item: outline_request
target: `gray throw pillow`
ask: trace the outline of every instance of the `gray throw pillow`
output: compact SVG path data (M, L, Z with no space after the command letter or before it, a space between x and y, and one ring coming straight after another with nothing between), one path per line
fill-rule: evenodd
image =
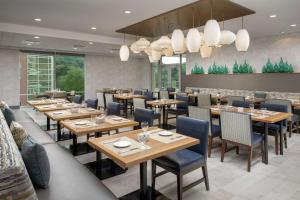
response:
M4 116L9 127L10 127L12 121L16 121L16 120L13 110L8 107L6 108L4 108L3 113Z
M24 162L30 178L33 184L36 186L43 188L47 188L49 183L50 177L50 166L49 161L46 150L45 150L43 146L37 143L36 142L33 138L29 136L25 142L23 143L21 152L22 156Z

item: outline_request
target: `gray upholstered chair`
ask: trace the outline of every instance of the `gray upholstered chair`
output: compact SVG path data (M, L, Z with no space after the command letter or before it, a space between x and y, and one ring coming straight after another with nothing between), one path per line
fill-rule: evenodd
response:
M161 90L159 93L160 99L169 99L169 92L165 90Z
M252 129L252 123L250 114L222 111L221 114L221 123L222 139L221 162L225 161L224 160L224 155L227 150L227 143L231 143L237 146L237 155L239 152L239 146L243 146L248 148L248 163L247 168L250 173L251 168L251 164L253 151L253 148L261 144L262 156L263 154L263 138L261 134L254 133Z
M198 106L201 107L207 106L211 106L211 94L198 94L197 99L198 97Z
M189 117L192 118L207 121L209 122L209 126L208 137L209 141L208 152L208 157L211 157L211 152L213 140L213 138L222 136L221 135L221 130L220 126L212 124L211 111L209 108L190 106L188 107L189 113Z
M101 108L106 109L104 98L104 96L103 92L98 92L97 94L98 104L98 108L101 109Z
M256 98L266 99L267 95L268 94L262 91L255 91L254 96Z
M232 102L235 101L245 101L245 97L243 96L229 96L228 95L227 100L228 105L232 106Z
M113 94L107 93L105 93L104 98L105 104L105 108L107 108L109 103L113 102Z

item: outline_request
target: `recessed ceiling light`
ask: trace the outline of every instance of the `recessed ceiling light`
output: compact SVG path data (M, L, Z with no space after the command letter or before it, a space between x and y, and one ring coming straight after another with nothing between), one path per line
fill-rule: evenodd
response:
M38 36L34 36L35 39L40 39L40 37Z
M129 14L133 13L129 10L124 11L125 14Z
M281 34L284 34L286 32L282 31Z
M33 43L28 43L25 45L31 46L32 44Z
M42 20L41 18L35 18L34 21L39 22L43 21Z
M298 25L294 24L289 25L292 27L296 27Z
M79 49L75 47L73 49L75 50Z
M272 18L276 18L278 16L275 14L273 14L268 17Z
M93 42L89 42L90 46L91 45L95 44Z
M92 30L96 30L98 28L94 27L91 27Z

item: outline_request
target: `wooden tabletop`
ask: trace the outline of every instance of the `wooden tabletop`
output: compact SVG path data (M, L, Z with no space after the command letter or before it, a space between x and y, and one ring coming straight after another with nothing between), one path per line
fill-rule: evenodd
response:
M245 98L245 101L255 104L262 103L266 101L267 100L263 98L259 98L251 97L249 98Z
M118 94L113 96L115 97L114 98L121 100L127 100L135 98L144 98L145 100L146 97L142 95L138 95L126 94L121 95L123 94Z
M61 103L65 103L69 102L65 99L43 99L41 100L33 100L27 101L28 104L32 106L37 105L35 106L40 105L47 105Z
M54 121L58 121L70 119L89 118L87 117L95 116L103 114L103 112L99 110L91 108L78 108L76 113L72 113L72 109L62 110L57 111L53 111L45 112L44 114Z
M100 124L96 124L90 120L92 119L90 118L83 118L79 120L78 119L68 120L61 121L61 124L66 128L72 132L74 134L78 136L85 135L89 133L98 132L102 132L114 130L121 128L138 126L139 124L138 122L124 118L125 121L124 122L112 123L108 122L108 120ZM81 120L88 121L91 125L92 126L82 127L74 124L78 121L83 121Z
M104 145L99 142L103 141L108 140L115 138L126 137L136 140L137 138L137 134L142 132L142 130L135 130L105 137L102 137L89 139L88 144L98 151L103 153L110 158L116 162L120 167L125 168L145 162L168 154L173 152L190 147L199 143L199 140L191 137L187 137L181 140L174 142L166 144L150 138L146 145L152 148L127 156L122 156L114 152L105 145ZM153 127L148 129L150 130L159 129L154 127Z
M64 103L59 105L57 104L41 105L34 106L36 105L33 106L33 107L40 112L46 112L51 111L64 110L73 108L77 108L81 107L81 104L71 103Z
M149 105L153 107L156 106L164 106L178 104L183 103L185 102L177 100L171 99L162 99L158 100L148 101L146 102L148 106Z
M275 114L271 114L265 113L267 114L263 115L262 111L256 109L251 113L251 110L248 108L244 108L244 109L240 111L242 113L252 114L251 115L251 119L254 121L268 123L275 123L289 118L292 114L291 113L277 112L273 113ZM211 111L213 115L220 115L222 110L223 111L238 112L238 108L237 107L221 106L220 107L216 106L211 106ZM264 116L265 116L266 117L261 117Z

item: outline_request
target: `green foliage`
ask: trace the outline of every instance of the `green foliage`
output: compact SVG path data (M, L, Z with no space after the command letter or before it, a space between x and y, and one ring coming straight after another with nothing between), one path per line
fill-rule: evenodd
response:
M284 62L282 57L281 57L279 62L278 64L276 63L273 65L270 60L269 58L266 64L267 65L264 65L262 69L262 73L293 73L294 71L293 66L286 61L287 62Z
M202 66L200 67L195 64L194 68L191 70L191 74L204 74L205 72Z
M222 65L218 66L214 63L213 65L209 67L208 72L208 74L228 74L229 72L228 67L226 65L222 66L220 66Z
M236 60L233 66L233 73L239 73L239 66Z
M238 65L237 61L235 61L235 63L233 67L233 73L252 73L254 72L252 66L246 62L246 59L243 64Z

